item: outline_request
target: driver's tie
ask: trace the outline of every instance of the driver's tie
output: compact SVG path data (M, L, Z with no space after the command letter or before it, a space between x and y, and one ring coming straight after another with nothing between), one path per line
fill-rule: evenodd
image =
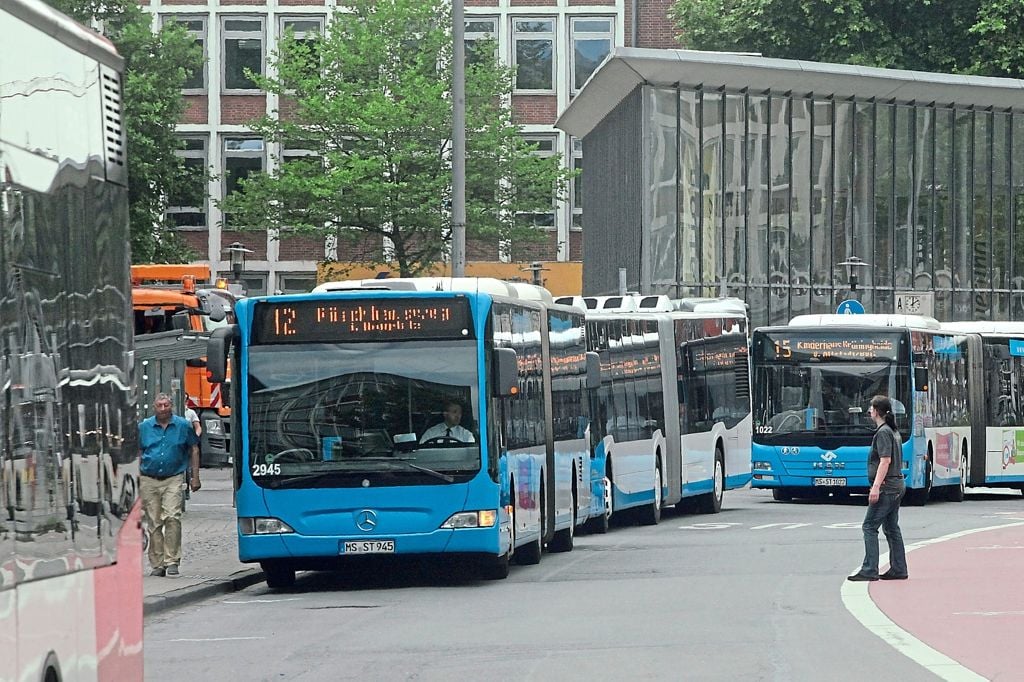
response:
M446 437L451 437L451 428L446 428L445 438Z

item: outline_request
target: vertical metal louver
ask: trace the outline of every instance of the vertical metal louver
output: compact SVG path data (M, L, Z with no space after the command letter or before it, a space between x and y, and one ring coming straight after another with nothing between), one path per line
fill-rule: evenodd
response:
M104 151L104 161L108 180L122 184L127 184L127 170L125 150L126 142L122 116L122 98L121 75L115 70L105 66L100 67L101 78Z

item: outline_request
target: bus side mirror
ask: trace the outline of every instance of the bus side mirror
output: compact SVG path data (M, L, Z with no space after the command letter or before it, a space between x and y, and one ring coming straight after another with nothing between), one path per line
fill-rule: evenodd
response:
M496 397L510 397L518 394L519 390L517 357L514 349L508 348L496 348L493 352L494 384L492 393Z
M916 391L927 392L928 390L928 372L926 367L914 366L914 387Z
M229 325L214 330L211 334L207 344L207 378L212 383L223 383L227 377L227 360L232 338L237 334L237 325Z
M586 389L596 389L600 387L601 383L600 355L596 352L591 351L586 353Z

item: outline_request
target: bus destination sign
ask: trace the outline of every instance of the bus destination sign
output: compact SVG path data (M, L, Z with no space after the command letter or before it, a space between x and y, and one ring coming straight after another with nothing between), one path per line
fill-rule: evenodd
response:
M418 298L340 299L256 303L251 342L257 344L338 342L374 342L394 340L461 339L473 338L468 299L460 298Z
M804 362L853 361L857 362L892 361L899 359L899 335L865 335L809 336L781 333L767 334L762 350L763 358L768 361L800 363Z

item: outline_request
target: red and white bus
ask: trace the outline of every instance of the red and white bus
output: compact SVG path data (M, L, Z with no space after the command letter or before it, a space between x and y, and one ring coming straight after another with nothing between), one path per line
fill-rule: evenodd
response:
M133 373L127 186L120 98L123 62L109 42L36 0L0 0L0 235L0 494L0 680L142 680L142 543L137 495L138 452Z

